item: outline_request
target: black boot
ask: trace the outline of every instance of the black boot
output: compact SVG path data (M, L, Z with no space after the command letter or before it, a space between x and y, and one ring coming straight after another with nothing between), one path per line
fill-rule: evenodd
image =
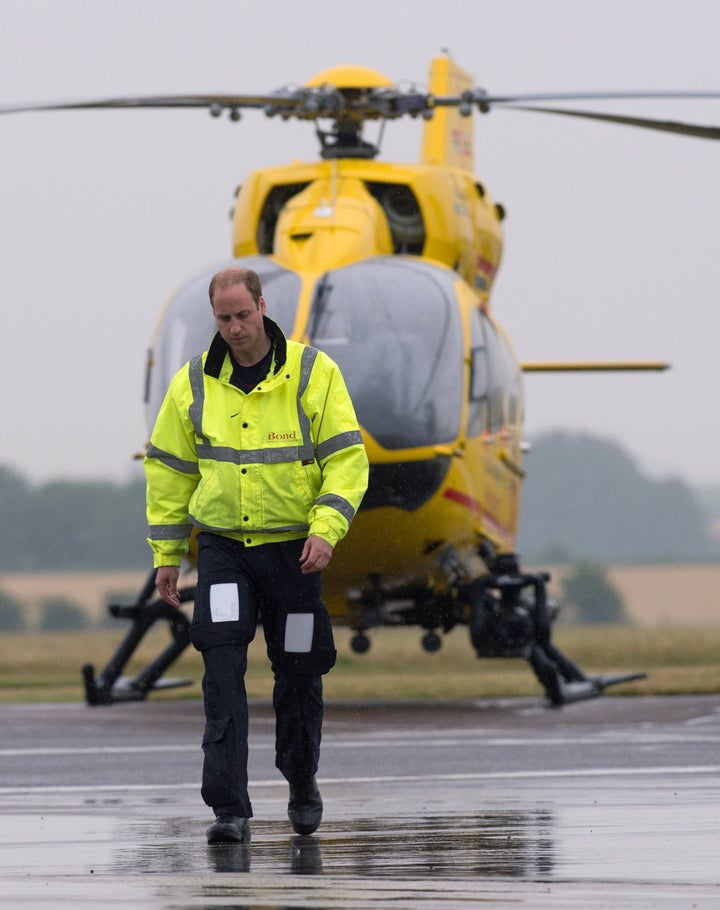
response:
M322 818L323 806L322 799L314 776L309 779L298 780L289 782L290 792L288 807L288 817L295 833L299 835L309 835L315 832L319 826Z
M219 815L211 826L207 829L207 844L234 843L243 843L249 836L248 818L229 815Z

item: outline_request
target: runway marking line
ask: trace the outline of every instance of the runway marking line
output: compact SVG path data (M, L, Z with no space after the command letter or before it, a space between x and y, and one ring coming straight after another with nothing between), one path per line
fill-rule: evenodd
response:
M392 734L387 737L355 738L348 740L324 740L322 749L395 748L422 740L424 748L442 748L475 745L484 747L537 746L595 745L603 747L617 743L628 745L628 734L624 732L616 737L585 736L581 737L505 737L461 736L428 740L426 734L416 736L402 737ZM0 757L83 755L102 754L180 753L200 749L199 740L186 744L123 746L113 746L5 748L0 750ZM720 734L649 732L631 733L632 742L642 745L652 745L695 742L700 743L720 742ZM274 746L274 740L271 734L250 735L251 747Z
M720 765L710 766L667 766L636 768L619 767L613 768L589 768L562 770L436 774L428 775L405 775L370 777L326 778L318 781L325 786L355 784L465 781L580 778L628 776L633 777L648 777L666 775L688 776L693 775L719 775ZM11 787L0 787L0 795L4 796L30 793L135 792L198 789L199 783L195 783L157 784L74 785L50 785ZM254 781L253 787L287 787L285 780Z

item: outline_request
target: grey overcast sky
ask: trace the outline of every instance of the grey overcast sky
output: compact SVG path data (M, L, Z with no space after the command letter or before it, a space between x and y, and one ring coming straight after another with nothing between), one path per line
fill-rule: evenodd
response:
M141 469L131 458L147 437L142 400L144 360L162 304L178 283L230 254L229 212L234 189L252 168L317 157L312 127L247 113L240 124L213 120L201 110L21 114L0 118L0 219L2 243L0 278L0 384L3 414L0 461L37 482L59 477L125 480ZM720 420L716 403L720 325L718 230L720 219L719 143L496 108L488 117L476 116L476 174L507 210L505 255L491 304L521 359L666 359L673 365L670 373L640 376L526 376L527 435L554 428L586 431L620 440L650 475L720 485ZM310 4L229 0L0 0L0 104L182 92L262 92L305 81L326 67L352 62L378 69L398 83L426 84L429 60L446 49L490 92L658 89L720 89L720 4L715 0L396 0L315 0ZM720 125L720 101L597 103L596 109ZM386 126L382 158L416 161L419 153L421 124L410 121Z

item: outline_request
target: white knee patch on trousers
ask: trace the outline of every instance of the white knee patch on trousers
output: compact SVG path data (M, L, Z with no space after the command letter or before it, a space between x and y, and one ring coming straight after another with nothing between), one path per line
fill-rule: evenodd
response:
M311 613L287 614L285 634L284 649L287 652L298 653L307 653L311 651L314 627L314 615Z
M236 583L219 583L211 585L209 594L210 596L210 609L212 622L218 622L237 621L239 618L239 602L238 587Z

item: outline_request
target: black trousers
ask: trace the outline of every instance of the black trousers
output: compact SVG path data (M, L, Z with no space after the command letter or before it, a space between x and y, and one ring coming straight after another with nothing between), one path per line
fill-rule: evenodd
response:
M216 813L252 817L252 808L248 793L248 711L245 681L248 645L253 638L260 618L274 678L273 702L276 718L276 766L288 780L303 779L316 773L318 767L323 713L322 677L334 664L336 655L329 613L321 597L321 573L301 574L298 561L305 541L300 540L247 548L235 540L204 532L198 536L198 583L191 634L194 646L202 652L205 670L203 684L206 724L203 739L203 763L202 798Z

